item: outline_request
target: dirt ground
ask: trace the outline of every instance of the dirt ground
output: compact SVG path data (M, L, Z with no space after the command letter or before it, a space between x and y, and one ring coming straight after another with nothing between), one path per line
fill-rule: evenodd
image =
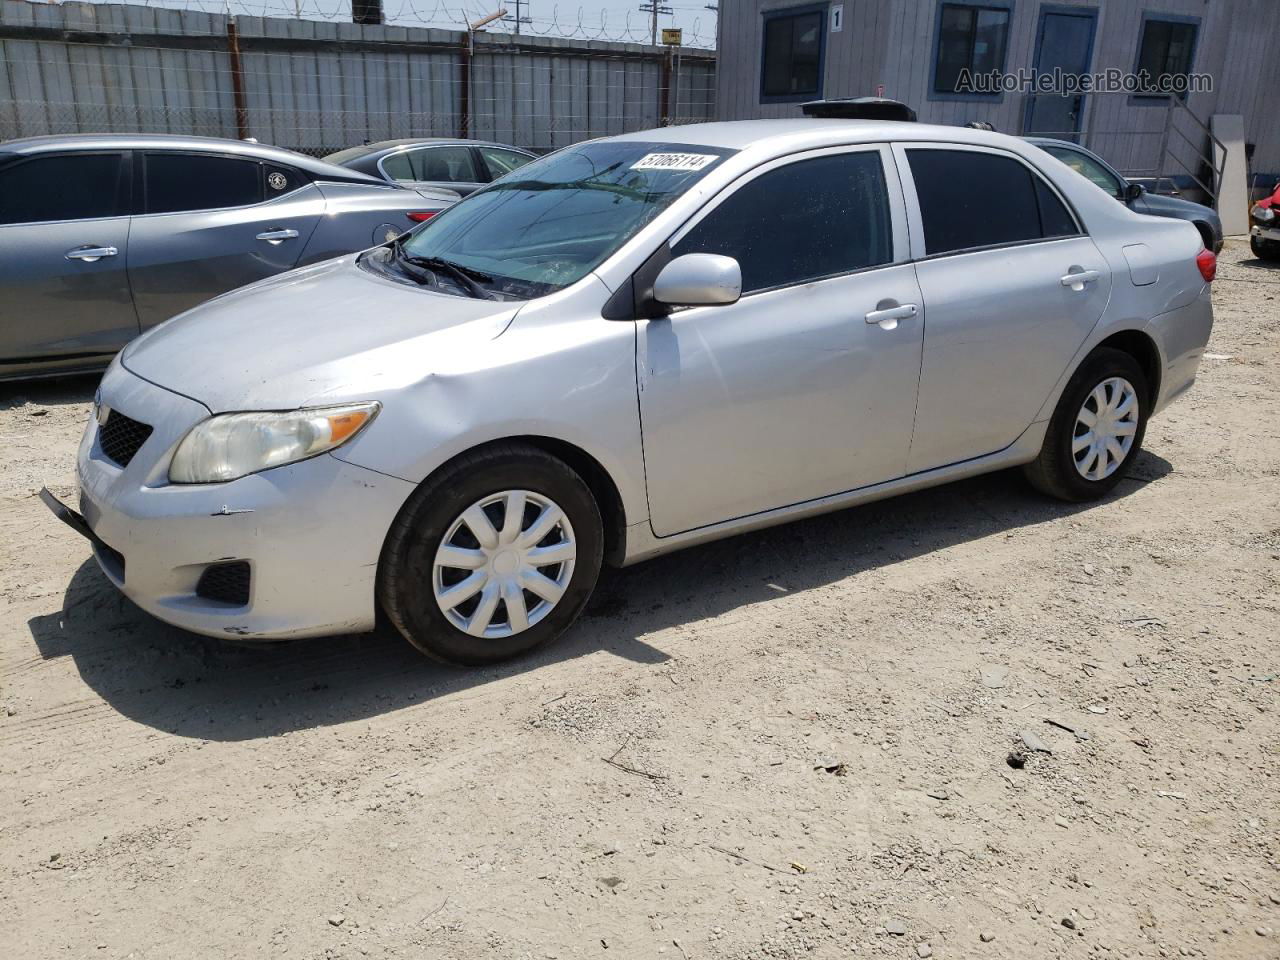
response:
M555 648L498 669L455 670L425 661L394 636L360 636L248 649L202 639L154 622L118 595L90 561L86 544L50 517L33 493L43 483L72 494L74 453L93 391L92 380L0 387L0 927L7 957L605 958L1096 957L1280 958L1280 273L1230 242L1214 289L1218 323L1196 388L1150 426L1146 451L1112 500L1081 508L1045 501L1008 472L688 551L606 576L586 618Z

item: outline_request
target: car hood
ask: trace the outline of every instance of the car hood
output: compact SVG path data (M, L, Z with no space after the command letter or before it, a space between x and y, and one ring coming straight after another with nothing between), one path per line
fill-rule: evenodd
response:
M236 410L281 409L369 397L430 375L429 361L446 350L469 349L501 334L521 304L462 298L383 278L359 266L354 255L282 274L223 295L158 326L130 343L120 360L129 371L160 386L199 401L215 413Z

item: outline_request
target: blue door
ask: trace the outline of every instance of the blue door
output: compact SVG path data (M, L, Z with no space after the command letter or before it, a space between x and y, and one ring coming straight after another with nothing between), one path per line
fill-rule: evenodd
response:
M1035 68L1042 75L1059 70L1064 74L1083 74L1089 70L1096 22L1096 10L1091 8L1043 7L1037 37ZM1076 141L1081 128L1085 98L1083 94L1075 93L1070 95L1052 94L1029 94L1024 132Z

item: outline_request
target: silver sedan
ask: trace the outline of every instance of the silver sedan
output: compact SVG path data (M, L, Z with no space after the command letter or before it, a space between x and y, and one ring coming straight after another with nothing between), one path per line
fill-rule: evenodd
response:
M260 282L187 313L137 339L107 371L79 453L80 511L47 501L91 540L105 575L139 605L164 620L210 636L281 638L371 629L379 607L415 647L450 662L483 663L514 655L560 635L582 610L603 562L628 565L684 546L1014 465L1045 493L1077 502L1106 496L1138 456L1148 418L1191 387L1212 323L1209 289L1216 261L1191 223L1135 215L1040 149L998 133L906 123L802 119L683 126L587 142L538 160L447 209L405 239Z
M78 135L39 137L0 143L0 380L101 369L122 346L141 332L217 294L293 268L372 246L409 229L457 199L456 195L400 189L372 177L278 148L236 140L160 135Z

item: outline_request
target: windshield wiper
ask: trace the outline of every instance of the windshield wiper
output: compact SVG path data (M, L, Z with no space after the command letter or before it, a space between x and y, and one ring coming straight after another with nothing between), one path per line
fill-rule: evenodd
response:
M479 284L492 282L493 278L483 273L438 257L423 257L410 254L404 249L403 236L392 241L391 246L394 255L401 264L428 270L434 273L442 273L451 278L474 298L492 300L495 296Z

